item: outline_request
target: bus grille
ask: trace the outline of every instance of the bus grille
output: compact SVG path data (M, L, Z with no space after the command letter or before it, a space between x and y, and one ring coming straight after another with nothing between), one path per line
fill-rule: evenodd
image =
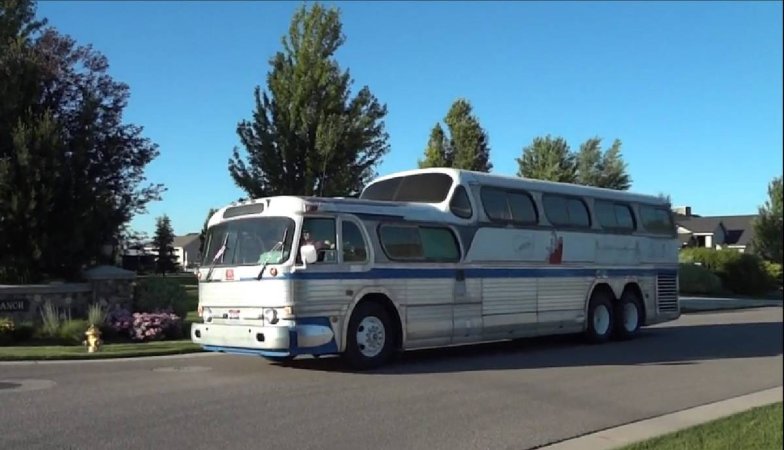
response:
M663 312L675 312L679 311L677 285L677 275L673 274L671 275L659 275L657 278L657 299L658 311Z

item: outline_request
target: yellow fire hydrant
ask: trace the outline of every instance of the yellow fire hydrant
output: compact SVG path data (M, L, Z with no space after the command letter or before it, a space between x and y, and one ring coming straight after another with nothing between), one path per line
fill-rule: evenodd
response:
M100 350L102 343L100 338L101 334L99 329L95 325L91 325L85 333L85 335L87 338L83 343L87 346L89 354Z

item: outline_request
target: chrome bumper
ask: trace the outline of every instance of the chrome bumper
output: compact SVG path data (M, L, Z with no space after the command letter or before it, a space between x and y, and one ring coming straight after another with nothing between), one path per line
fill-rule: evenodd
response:
M228 347L277 351L287 351L296 348L310 348L323 346L333 341L334 335L332 329L326 326L315 324L311 324L288 326L256 326L201 323L191 325L191 340L198 345L214 347Z

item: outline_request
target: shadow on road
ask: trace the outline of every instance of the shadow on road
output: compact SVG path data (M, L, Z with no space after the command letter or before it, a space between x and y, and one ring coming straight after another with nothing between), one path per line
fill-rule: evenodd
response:
M567 336L528 339L439 349L412 351L401 354L386 367L362 373L371 374L409 374L566 367L576 367L600 365L686 365L707 360L781 356L784 345L782 341L783 330L781 322L698 325L644 329L634 341L612 342L602 345L591 345L583 343L579 337ZM322 371L352 371L338 358L297 359L286 364L287 368Z

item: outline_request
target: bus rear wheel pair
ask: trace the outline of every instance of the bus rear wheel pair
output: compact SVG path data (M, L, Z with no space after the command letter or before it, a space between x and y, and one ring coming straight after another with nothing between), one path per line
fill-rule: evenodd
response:
M609 292L603 290L594 292L589 303L587 319L587 328L585 334L590 343L603 343L613 338L621 340L627 340L633 338L637 335L642 324L644 312L641 300L637 294L628 290L624 292L620 299L616 300Z

